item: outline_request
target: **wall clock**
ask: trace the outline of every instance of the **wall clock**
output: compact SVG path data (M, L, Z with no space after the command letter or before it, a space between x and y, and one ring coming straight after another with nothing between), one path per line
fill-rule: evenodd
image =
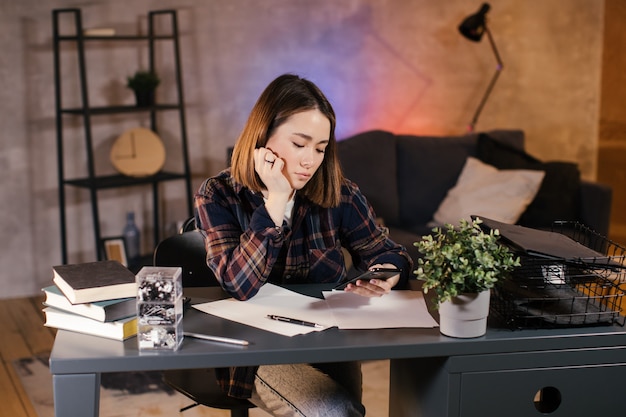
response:
M111 148L110 159L116 170L125 175L135 177L143 177L152 175L156 173L163 167L165 160L165 148L160 138L151 130L146 128L138 127L126 131L115 140Z

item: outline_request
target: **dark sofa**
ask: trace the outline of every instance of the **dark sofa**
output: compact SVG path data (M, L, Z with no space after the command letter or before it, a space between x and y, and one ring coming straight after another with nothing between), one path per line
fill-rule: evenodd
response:
M471 156L499 169L523 169L540 170L546 173L535 198L516 223L535 228L549 229L554 220L579 221L605 237L608 233L612 191L608 186L581 180L577 165L566 162L542 162L524 152L524 132L519 130L500 130L456 136L437 137L408 135L398 135L382 130L361 133L338 142L338 153L345 176L357 184L390 231L390 236L397 242L406 246L414 260L420 255L412 244L433 229L429 223L450 189L454 187L468 157Z

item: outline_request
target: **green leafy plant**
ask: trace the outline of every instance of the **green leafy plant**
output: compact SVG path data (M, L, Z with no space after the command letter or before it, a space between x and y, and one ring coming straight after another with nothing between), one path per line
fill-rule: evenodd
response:
M417 260L419 266L414 272L418 279L424 281L423 286L424 293L433 290L436 294L434 302L438 305L464 293L477 293L494 287L498 280L520 265L520 260L505 246L498 243L500 236L498 229L485 233L479 225L483 222L477 218L471 222L462 218L458 229L450 224L446 224L444 229L437 227L433 229L434 235L423 236L421 241L413 243L424 256Z
M127 87L135 91L149 91L153 90L160 84L160 80L158 76L154 73L149 71L137 71L134 75L127 78Z

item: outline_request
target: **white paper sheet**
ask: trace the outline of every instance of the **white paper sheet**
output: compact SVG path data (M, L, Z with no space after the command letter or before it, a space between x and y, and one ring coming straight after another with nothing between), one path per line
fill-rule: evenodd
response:
M195 308L206 313L282 335L291 336L324 330L335 325L332 313L324 300L303 295L269 283L262 286L258 293L248 301L240 301L233 298L194 305ZM283 316L319 324L324 327L311 327L272 320L266 316L271 314Z
M429 328L438 327L438 324L429 313L421 291L409 291L395 290L383 296L375 298L368 298L344 291L329 291L323 292L326 301L334 316L334 323L341 329L366 329L389 328Z
M254 297L246 301L239 301L232 298L195 305L193 307L203 312L261 329L287 336L293 336L322 330L336 326L342 329L414 328L430 328L439 326L428 311L421 291L395 291L378 298L368 298L342 291L323 291L324 299L306 296L272 284L265 284ZM267 315L278 315L319 324L323 327L312 327L272 320Z

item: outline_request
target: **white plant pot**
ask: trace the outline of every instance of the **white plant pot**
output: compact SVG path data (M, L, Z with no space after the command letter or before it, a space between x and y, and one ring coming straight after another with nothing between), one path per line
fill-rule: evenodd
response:
M439 305L440 325L440 332L447 336L459 338L473 338L481 336L486 333L487 319L489 311L490 295L490 291L486 290L479 293L474 293L462 294L449 301L444 302Z

